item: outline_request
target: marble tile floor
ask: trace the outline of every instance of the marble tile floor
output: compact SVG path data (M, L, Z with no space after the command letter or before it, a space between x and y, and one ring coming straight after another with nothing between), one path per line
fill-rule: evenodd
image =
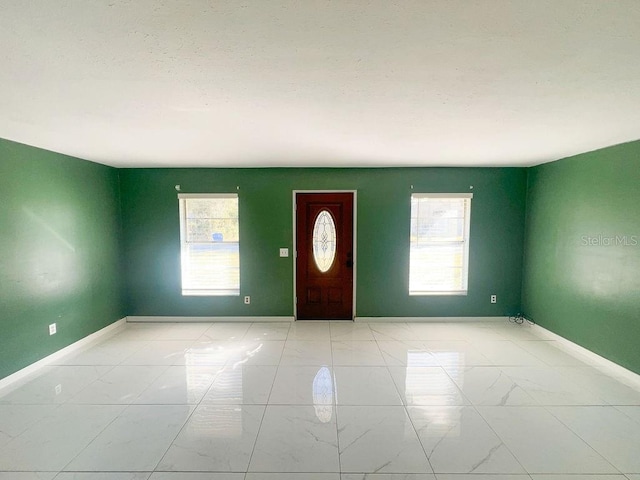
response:
M0 390L0 480L178 480L640 480L640 382L540 334L538 328L498 321L482 323L369 323L335 322L175 324L130 324L109 337L65 357L21 381Z

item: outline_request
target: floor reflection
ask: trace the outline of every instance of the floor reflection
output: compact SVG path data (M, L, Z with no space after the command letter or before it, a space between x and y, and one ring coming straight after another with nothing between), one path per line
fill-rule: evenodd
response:
M329 368L323 365L318 371L314 378L312 387L313 389L313 402L316 416L321 422L326 423L331 421L333 413L333 407L334 387L335 383L334 378Z
M424 351L407 351L407 365L405 375L405 396L408 404L413 405L459 405L460 391L442 367L424 367L426 362L431 353ZM464 354L459 352L440 353L447 356L449 364L453 370L459 370L459 365L464 365Z

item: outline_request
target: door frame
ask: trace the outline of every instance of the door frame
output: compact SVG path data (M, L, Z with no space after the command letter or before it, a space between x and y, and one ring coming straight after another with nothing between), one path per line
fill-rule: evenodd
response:
M298 321L297 306L297 237L297 219L296 212L297 204L296 197L298 193L303 194L310 194L353 193L353 270L352 315L352 321L355 321L356 315L356 294L357 272L358 262L357 257L357 190L348 190L342 189L330 190L326 190L292 190L292 197L293 237L293 305L294 321ZM340 320L344 322L349 320Z

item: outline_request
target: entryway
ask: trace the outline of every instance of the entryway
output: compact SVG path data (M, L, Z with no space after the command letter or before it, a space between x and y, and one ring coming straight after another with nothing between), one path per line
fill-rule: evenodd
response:
M353 320L354 275L354 192L294 192L296 241L297 254L295 259L296 293L296 320Z

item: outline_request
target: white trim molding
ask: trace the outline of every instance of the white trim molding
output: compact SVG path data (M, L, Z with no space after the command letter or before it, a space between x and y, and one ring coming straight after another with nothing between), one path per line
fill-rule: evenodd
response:
M493 316L489 317L356 317L355 322L361 322L376 323L381 322L396 323L400 323L404 322L409 323L419 322L428 323L440 323L444 322L448 323L461 322L501 322L506 320L510 317L500 316Z
M205 323L228 322L294 322L294 316L126 316L126 323Z
M119 320L79 340L49 355L40 360L35 362L0 380L0 390L30 375L45 366L52 364L61 358L71 353L79 350L97 341L103 339L103 337L113 335L121 329L126 327L125 318Z
M537 324L532 325L538 335L547 339L556 341L564 347L577 353L593 361L595 367L603 367L604 373L616 377L623 378L631 382L638 388L640 388L640 375L612 361L553 332Z
M321 194L344 193L353 193L352 243L352 257L353 265L352 270L353 274L352 283L352 319L356 319L357 293L357 275L358 263L357 250L358 234L357 230L358 212L358 189L299 190L295 188L292 192L292 200L293 206L292 210L293 250L293 301L294 321L296 321L297 315L297 214L297 194ZM352 321L350 320L336 320L339 321Z

